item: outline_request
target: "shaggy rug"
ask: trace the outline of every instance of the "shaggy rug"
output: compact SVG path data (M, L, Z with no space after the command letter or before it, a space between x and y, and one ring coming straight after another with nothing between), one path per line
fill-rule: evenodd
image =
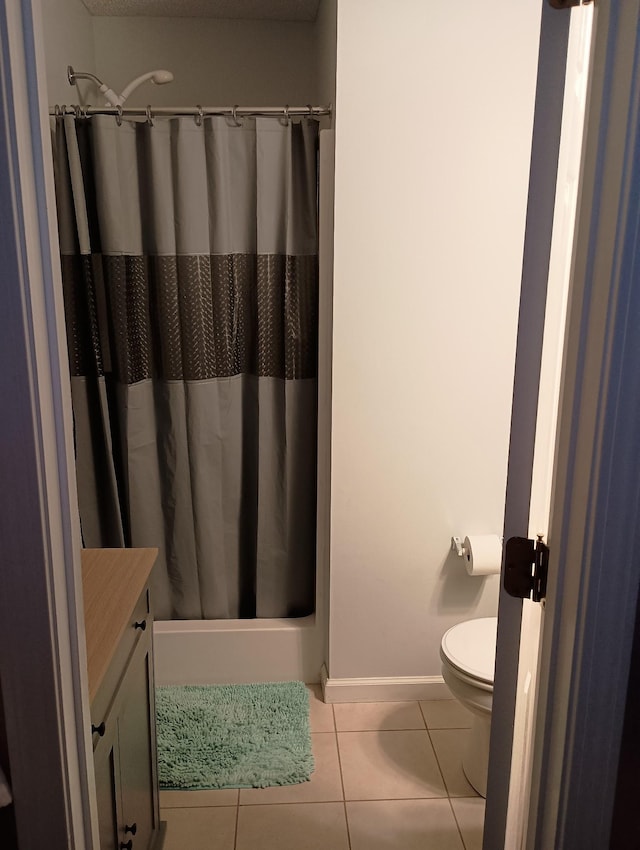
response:
M239 685L180 686L157 687L156 693L157 737L159 783L162 790L194 790L262 787L293 784L309 780L314 767L310 738L308 692L302 681Z

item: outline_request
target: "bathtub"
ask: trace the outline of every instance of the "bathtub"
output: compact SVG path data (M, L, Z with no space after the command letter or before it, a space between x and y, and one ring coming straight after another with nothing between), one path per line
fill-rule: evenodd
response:
M319 628L315 614L303 618L285 619L156 621L154 628L155 685L198 684L224 684L256 682L298 680L309 682L320 682L320 672L324 659L324 629Z
M318 431L318 497L316 577L316 613L306 617L287 619L157 621L154 625L155 677L156 685L183 684L229 684L268 681L300 680L311 683L320 682L320 671L328 656L329 553L331 442L331 383L333 250L334 130L324 129L320 131L319 306Z

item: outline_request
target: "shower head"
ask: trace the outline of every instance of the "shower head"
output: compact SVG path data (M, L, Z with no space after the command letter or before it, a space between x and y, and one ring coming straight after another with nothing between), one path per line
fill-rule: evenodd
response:
M119 97L119 103L123 104L124 102L138 86L149 80L156 85L164 85L174 80L172 72L165 70L156 70L142 75L138 77L131 82L124 88Z
M151 82L155 84L160 85L168 83L173 81L174 77L171 71L164 70L159 70L152 72Z
M172 72L165 70L156 70L142 75L136 78L125 87L120 95L117 94L96 76L87 72L76 72L70 64L67 68L67 78L70 85L75 85L79 79L88 79L95 83L99 90L105 97L110 105L115 107L123 104L125 101L138 86L149 80L156 85L162 85L171 82L174 78Z

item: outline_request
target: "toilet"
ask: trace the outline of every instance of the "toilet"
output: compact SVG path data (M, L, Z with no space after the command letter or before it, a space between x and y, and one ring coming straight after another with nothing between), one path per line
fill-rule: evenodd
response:
M497 630L497 617L468 620L458 624L449 629L442 638L440 651L443 678L454 696L473 714L473 724L469 734L461 765L468 781L481 796L486 796L491 717Z

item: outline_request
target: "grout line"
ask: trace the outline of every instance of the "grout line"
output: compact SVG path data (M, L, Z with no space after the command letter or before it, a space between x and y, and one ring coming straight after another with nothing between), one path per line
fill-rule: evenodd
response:
M476 793L471 794L453 795L446 794L442 795L419 796L353 798L347 801L345 795L343 785L342 798L319 800L286 800L270 802L253 802L241 804L237 804L206 806L163 806L161 811L178 811L200 809L219 809L242 808L305 804L311 805L329 803L354 802L380 802L385 801L416 800L461 799L479 799L480 795Z
M422 710L421 702L418 699L416 702L420 716L422 719L424 725L424 729L428 731L428 726L426 718Z
M374 733L387 732L417 731L422 732L427 731L426 727L422 726L423 727L399 728L379 728L351 729L341 729L336 731L342 734L350 734L354 733L358 734L376 732ZM319 735L323 733L315 733Z
M426 730L429 731L429 726L425 712L423 710L422 705L422 701L418 701L418 705L421 715L423 719Z
M308 805L322 805L358 802L372 802L370 803L385 802L418 801L430 801L454 799L470 799L475 800L479 799L479 795L471 796L457 796L450 798L446 795L442 796L416 797L396 797L374 798L355 798L347 800L336 799L328 800L317 800L289 801L262 803L255 803L243 804L239 807L243 809L254 808L263 808L277 806ZM207 807L210 808L225 808L223 807Z
M430 730L426 729L427 733L436 761L437 766L445 789L447 792L447 796L449 799L451 795L450 795L448 786L444 776L444 772L441 766L438 756L436 748L431 737Z
M172 806L165 806L161 807L163 811L178 811L183 810L206 809L216 809L237 808L238 803L220 805L194 805Z
M381 732L410 731L461 731L472 728L469 726L458 726L442 727L440 726L430 727L424 726L382 728L378 727L372 728L352 728L335 730L341 733ZM314 734L328 734L321 732L315 732Z
M238 794L238 802L236 808L236 815L235 824L234 839L233 846L234 850L237 850L238 833L239 817L240 806L239 803L239 792Z
M263 808L268 806L297 805L310 805L332 803L339 803L343 802L343 798L339 799L311 800L284 800L272 802L253 802L240 804L238 808L255 808L259 807Z
M332 709L334 721L334 730L340 775L341 786L342 788L343 806L347 836L347 842L349 850L351 850L351 840L349 822L348 816L345 790L344 785L344 779L342 769L342 763L339 744L337 727L335 715L335 709L332 704Z
M428 801L446 800L450 799L446 796L433 796L431 797L403 797L381 798L371 798L351 799L347 802L372 802L370 803L385 802Z
M452 798L449 798L449 802L451 809L460 837L463 848L467 849L467 844L464 837L463 833L454 808L452 802ZM455 799L461 799L460 797ZM483 831L484 833L484 826Z
M329 799L327 800L308 800L286 801L259 803L248 803L242 804L239 808L244 809L255 808L264 808L278 806L318 805L333 805L342 803L344 799Z
M442 767L441 772L445 781L445 788L447 786L448 796L453 798L464 797L481 797L471 785L464 772L462 765L462 751L459 751L457 761L459 765L458 779L461 777L464 783L472 793L456 794L452 794L449 790L449 786L446 780ZM463 732L469 732L468 728L465 727L458 730L453 729L441 730L431 730L436 733L458 731ZM430 733L430 737L438 765L440 766L440 760L437 753L437 749ZM451 776L452 783L456 781L455 776Z
M445 800L450 799L446 796L434 796L432 797L403 797L381 798L359 798L351 799L346 802L369 802L373 803L382 802L395 802L418 801L430 801ZM471 800L476 798L467 798Z
M395 797L375 798L355 798L347 800L339 799L317 800L286 801L259 803L249 803L241 804L240 808L265 808L271 806L312 805L338 804L344 802L381 802L435 800L444 800L449 799L448 795L442 795L438 796ZM455 796L451 799L479 799L479 795L467 795L465 796ZM210 808L225 808L223 807L207 807Z

